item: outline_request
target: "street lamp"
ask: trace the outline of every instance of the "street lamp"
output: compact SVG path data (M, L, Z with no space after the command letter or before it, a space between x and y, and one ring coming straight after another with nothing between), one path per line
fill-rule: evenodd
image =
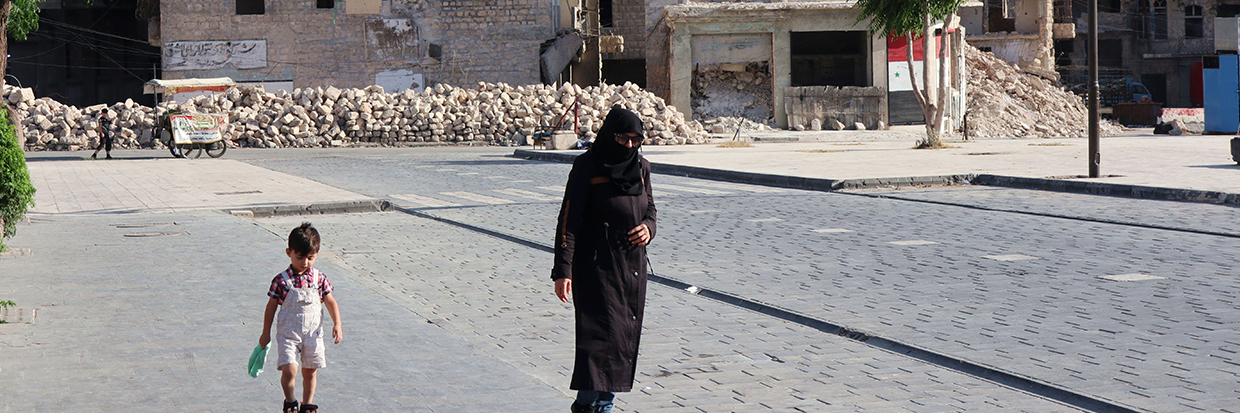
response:
M1097 0L1089 0L1089 24L1087 44L1089 73L1088 106L1089 125L1088 129L1088 146L1089 178L1099 178L1100 158L1099 148L1100 144L1099 133L1099 101L1098 54L1097 45L1098 47L1097 30L1098 23L1097 14Z

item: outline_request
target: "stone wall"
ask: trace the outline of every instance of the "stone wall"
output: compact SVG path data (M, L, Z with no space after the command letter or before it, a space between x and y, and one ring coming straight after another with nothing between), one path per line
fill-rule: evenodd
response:
M613 28L609 30L613 34L623 36L624 40L624 53L603 53L603 60L618 59L646 59L644 42L645 32L645 4L643 0L613 0ZM604 29L605 34L609 29Z
M525 84L538 82L538 44L553 36L552 3L540 0L502 0L425 2L416 0L385 1L377 12L357 13L358 7L349 8L350 1L362 4L363 0L338 1L334 8L318 9L312 0L266 0L265 15L236 15L235 0L172 0L161 3L161 34L165 64L163 79L230 76L239 81L292 81L294 87L363 87L376 83L376 75L396 73L422 74L424 86L440 83L469 84L479 81ZM266 49L264 54L252 51L255 44ZM179 58L193 64L176 64ZM433 48L439 57L431 57Z

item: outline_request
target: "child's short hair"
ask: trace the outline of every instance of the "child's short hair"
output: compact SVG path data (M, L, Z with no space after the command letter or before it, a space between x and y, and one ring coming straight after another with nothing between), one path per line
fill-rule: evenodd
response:
M289 236L288 244L288 248L302 255L306 255L319 252L320 246L320 237L318 231L308 222L303 222L300 226L292 230Z

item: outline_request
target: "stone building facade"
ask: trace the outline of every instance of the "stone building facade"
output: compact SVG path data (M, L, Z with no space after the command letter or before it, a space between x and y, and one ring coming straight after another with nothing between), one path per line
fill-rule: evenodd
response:
M1053 39L1074 38L1072 22L1057 22L1054 15L1056 3L1071 2L1071 0L973 0L962 5L958 12L967 34L966 40L970 44L984 51L989 51L1008 62L1018 65L1024 70L1050 78L1056 78Z
M1194 76L1199 73L1202 56L1215 53L1215 18L1229 18L1240 16L1240 0L1098 0L1099 16L1099 56L1100 76L1103 82L1127 79L1144 84L1152 95L1154 101L1163 103L1164 107L1200 107L1200 87L1194 92ZM1055 50L1060 71L1066 84L1078 84L1087 72L1087 53L1088 7L1074 2L1069 10L1056 16L1061 20L1075 23L1076 38L1056 41Z
M152 37L163 50L163 79L229 76L240 82L256 82L283 88L320 86L357 87L379 84L392 91L442 83L462 85L483 81L529 84L539 83L539 43L554 37L556 4L548 0L448 0L435 2L416 0L166 0L161 3L160 17Z
M646 62L647 72L647 89L661 96L684 113L693 113L695 117L737 116L782 127L796 126L789 123L788 94L802 87L835 87L856 88L854 96L886 95L887 82L887 45L882 36L872 36L865 21L859 22L851 0L829 0L790 2L697 2L650 0L647 4ZM837 94L843 100L820 103L825 107L859 107L862 100L866 105L882 108L869 115L871 128L879 120L886 122L886 99L880 96L877 102Z

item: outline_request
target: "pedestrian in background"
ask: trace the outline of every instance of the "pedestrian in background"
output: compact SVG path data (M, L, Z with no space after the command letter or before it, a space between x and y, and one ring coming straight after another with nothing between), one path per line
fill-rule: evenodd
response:
M97 159L97 155L101 149L105 150L106 159L113 159L110 155L113 145L113 137L111 129L111 121L108 116L108 108L103 108L100 112L98 123L96 130L100 138L100 142L91 157L91 159Z
M611 412L616 392L631 392L635 374L646 297L647 269L646 246L656 233L656 207L651 193L650 164L637 152L644 139L642 121L635 113L615 106L608 114L591 149L576 158L568 178L557 227L552 278L555 282L555 293L562 302L568 302L570 294L574 297L576 342L574 367L570 388L579 392L571 407L573 413L595 412L606 413Z

